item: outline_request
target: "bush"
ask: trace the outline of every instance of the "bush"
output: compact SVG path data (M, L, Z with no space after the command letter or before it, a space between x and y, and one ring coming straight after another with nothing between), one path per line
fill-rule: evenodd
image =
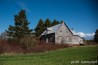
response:
M93 41L95 40L86 40L86 45L90 45L97 44Z
M8 51L9 45L8 47L8 42L4 39L0 39L0 54L4 53L7 49Z
M25 35L24 37L20 39L20 44L21 44L29 50L31 48L32 48L33 45L38 43L38 41L36 37L35 36Z

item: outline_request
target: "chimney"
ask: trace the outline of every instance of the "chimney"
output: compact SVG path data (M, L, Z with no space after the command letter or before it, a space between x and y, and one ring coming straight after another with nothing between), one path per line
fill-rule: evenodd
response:
M64 24L64 20L62 20L61 23Z

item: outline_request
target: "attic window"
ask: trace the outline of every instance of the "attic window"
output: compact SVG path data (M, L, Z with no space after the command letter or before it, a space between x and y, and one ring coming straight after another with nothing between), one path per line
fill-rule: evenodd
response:
M59 31L62 32L62 30Z

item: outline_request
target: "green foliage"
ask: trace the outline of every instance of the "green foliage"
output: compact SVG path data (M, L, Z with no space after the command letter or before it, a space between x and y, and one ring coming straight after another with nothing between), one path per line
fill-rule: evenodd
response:
M7 32L9 37L16 40L17 38L19 40L21 38L25 35L30 35L32 31L33 30L29 29L28 25L31 23L29 22L28 21L25 14L25 10L21 10L18 15L15 15L14 18L14 26L10 25L9 24L8 32L6 29L6 33Z
M50 24L53 26L59 24L59 21L55 20Z
M98 42L98 29L97 29L94 36L94 41L97 42Z
M55 20L52 22L48 19L45 20L45 22L41 19L40 19L35 29L34 29L36 36L42 35L40 34L43 33L46 28L49 27L59 24L59 21Z
M33 45L38 43L38 41L36 37L35 36L25 35L22 39L21 37L20 44L24 45L24 47L26 47L29 51L30 47L31 49Z
M40 27L43 27L44 23L42 19L40 19L38 23L36 29L35 27L35 31L37 31L42 28Z
M44 25L44 21L41 19L40 19L35 29L34 29L36 36L42 35L41 34L45 29Z
M51 26L51 21L48 19L47 18L44 24L45 29L46 28Z

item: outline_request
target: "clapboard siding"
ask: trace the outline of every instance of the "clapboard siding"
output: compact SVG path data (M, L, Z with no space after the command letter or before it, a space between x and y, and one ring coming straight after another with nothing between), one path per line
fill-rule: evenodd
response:
M68 43L72 43L72 39L70 38L72 38L72 34L68 28L66 27L64 23L62 23L62 24L58 29L55 34L55 42L58 43L64 43L62 44ZM68 41L68 39L69 39L69 40Z
M81 44L79 43L83 44L83 38L82 38L78 35L73 35L73 34L66 24L63 22L63 23L56 25L52 27L47 28L42 34L41 36L41 40L45 40L46 43L50 43L61 44Z

